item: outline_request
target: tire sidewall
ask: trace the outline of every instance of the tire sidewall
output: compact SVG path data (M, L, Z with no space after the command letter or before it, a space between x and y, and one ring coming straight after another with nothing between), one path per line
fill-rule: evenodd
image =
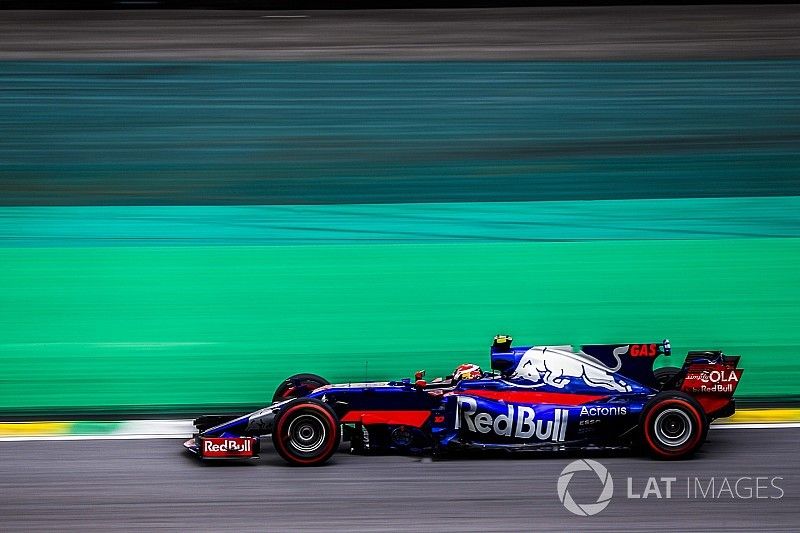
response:
M317 400L300 398L289 403L282 409L275 422L272 438L274 446L279 455L291 464L301 466L316 466L324 463L336 452L341 436L339 423L336 415L330 407ZM312 416L321 422L325 428L325 441L317 452L312 455L301 455L292 447L288 433L291 422L300 416Z
M684 393L672 392L660 393L650 400L643 411L641 418L641 433L643 445L652 456L661 459L681 459L691 456L703 442L707 427L707 423L701 406L692 398ZM671 449L661 444L655 436L655 422L659 414L669 408L678 409L688 415L692 424L691 434L687 442L678 447Z

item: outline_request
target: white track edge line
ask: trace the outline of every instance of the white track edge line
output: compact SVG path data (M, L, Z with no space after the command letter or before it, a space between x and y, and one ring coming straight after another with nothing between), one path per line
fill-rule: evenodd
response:
M759 429L782 428L800 428L800 422L789 422L771 423L767 422L765 423L731 423L713 424L709 427L712 429Z

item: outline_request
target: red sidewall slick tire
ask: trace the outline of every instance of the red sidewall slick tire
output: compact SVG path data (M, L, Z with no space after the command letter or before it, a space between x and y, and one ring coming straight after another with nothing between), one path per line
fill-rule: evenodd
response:
M671 460L682 459L691 456L703 442L707 425L706 418L699 404L689 396L680 392L666 392L656 395L643 410L641 429L643 443L651 455L657 458Z
M295 402L291 403L278 415L272 436L273 443L279 455L291 464L303 466L316 466L324 463L336 452L340 439L340 426L335 414L328 406L315 400L299 399Z

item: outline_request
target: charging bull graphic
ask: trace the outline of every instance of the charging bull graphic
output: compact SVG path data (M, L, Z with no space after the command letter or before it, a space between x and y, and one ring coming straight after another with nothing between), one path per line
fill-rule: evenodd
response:
M599 361L584 353L572 353L556 347L534 347L525 352L511 377L523 379L538 385L550 385L557 388L563 388L575 378L580 378L589 386L622 392L630 392L631 388L626 382L613 375L622 367L620 356L628 352L629 346L625 345L614 349L613 354L617 362L616 366L612 368L606 366Z

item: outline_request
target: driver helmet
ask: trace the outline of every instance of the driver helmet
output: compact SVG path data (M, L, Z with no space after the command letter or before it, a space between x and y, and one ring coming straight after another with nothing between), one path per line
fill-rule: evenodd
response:
M470 380L475 379L479 379L484 375L481 369L478 365L469 363L465 363L458 366L455 370L453 374L453 381L459 381L465 379Z

